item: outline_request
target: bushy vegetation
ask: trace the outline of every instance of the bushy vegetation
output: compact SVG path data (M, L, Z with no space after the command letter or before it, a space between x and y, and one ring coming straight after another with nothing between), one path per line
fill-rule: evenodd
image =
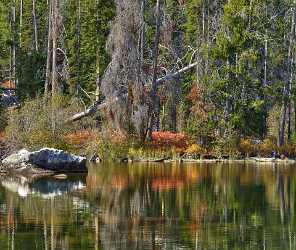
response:
M53 102L49 102L45 99L41 97L38 97L33 100L28 100L24 102L21 108L9 111L6 132L10 142L19 147L26 147L30 149L36 149L42 147L55 147L55 148L71 150L75 142L71 140L66 136L82 128L87 122L85 120L83 124L79 123L75 125L66 123L66 119L81 108L76 104L77 100L72 100L62 96L56 96Z
M1 106L0 104L0 133L4 131L6 126L7 126L7 115L5 111Z

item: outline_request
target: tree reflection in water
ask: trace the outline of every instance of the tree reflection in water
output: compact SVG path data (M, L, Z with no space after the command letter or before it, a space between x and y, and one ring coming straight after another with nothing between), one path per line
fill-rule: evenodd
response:
M66 181L49 178L32 181L26 181L13 178L2 178L0 192L0 249L42 249L46 250L67 249L215 249L296 249L295 224L296 171L293 166L287 167L240 165L224 165L220 164L206 165L109 165L103 166L91 166L87 177L69 176Z

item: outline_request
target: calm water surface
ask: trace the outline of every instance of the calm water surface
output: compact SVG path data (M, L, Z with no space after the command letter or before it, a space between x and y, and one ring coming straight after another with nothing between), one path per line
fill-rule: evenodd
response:
M32 181L24 178L14 178L0 177L0 249L17 250L43 250L132 249L272 249L296 249L296 209L296 166L285 167L240 165L162 165L118 165L92 166L87 176L71 176L67 179L44 178Z

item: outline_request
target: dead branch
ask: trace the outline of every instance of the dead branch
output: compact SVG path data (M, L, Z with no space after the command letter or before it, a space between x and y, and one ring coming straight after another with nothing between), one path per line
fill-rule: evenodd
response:
M98 102L94 104L84 111L76 114L71 117L71 118L66 121L66 123L73 122L77 121L85 117L90 116L96 113L96 112L105 108L109 105L113 104L111 103L116 103L119 99L119 97L115 97L115 98L109 101L102 102ZM127 96L127 94L125 94L121 96L121 98L125 96Z
M158 86L162 84L167 80L170 79L175 78L181 74L195 67L196 67L197 63L193 63L185 67L174 73L170 74L167 75L163 77L158 79L157 82L157 84Z

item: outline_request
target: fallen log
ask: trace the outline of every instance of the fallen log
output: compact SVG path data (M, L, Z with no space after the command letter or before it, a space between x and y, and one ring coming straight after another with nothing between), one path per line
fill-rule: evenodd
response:
M123 96L118 96L113 99L109 101L102 102L98 102L91 106L89 108L82 112L78 113L74 115L66 121L67 123L70 122L74 122L79 120L85 117L90 116L96 113L96 112L105 108L109 105L113 103L118 101L121 97L124 97L128 95L126 94L121 95ZM167 80L172 79L189 70L195 67L196 67L197 63L192 63L185 67L174 73L172 73L158 79L157 80L156 82L158 86L162 84Z

